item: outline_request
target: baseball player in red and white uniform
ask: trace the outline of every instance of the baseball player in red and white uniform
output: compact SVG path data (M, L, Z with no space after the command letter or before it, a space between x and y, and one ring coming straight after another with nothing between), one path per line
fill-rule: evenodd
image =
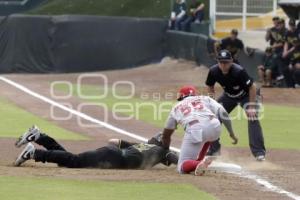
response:
M237 144L238 140L234 133L228 114L225 110L222 105L217 102L213 99L207 96L196 96L196 89L192 86L185 86L180 89L179 94L178 102L172 109L170 113L163 133L162 142L165 148L169 148L171 141L171 137L178 124L182 125L185 131L184 137L182 143L177 168L180 173L189 173L195 170L195 175L202 175L204 171L213 160L208 158L204 159L211 142L219 138L221 133L221 122L225 125L233 141L233 144Z

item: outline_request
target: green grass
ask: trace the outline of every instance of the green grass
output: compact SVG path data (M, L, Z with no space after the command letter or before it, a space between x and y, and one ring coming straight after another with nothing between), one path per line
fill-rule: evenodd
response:
M299 140L300 142L300 137L299 133L300 127L300 108L284 106L272 105L267 105L264 106L263 117L261 123L263 130L265 138L266 148L293 149L300 149ZM247 121L244 116L242 120L234 120L233 123L235 129L240 139L238 146L248 146L248 138ZM230 144L229 136L223 131L222 137L222 141L226 144ZM236 109L230 116L236 116L236 113L241 109Z
M160 102L162 101L145 101L139 98L122 99L122 100L115 98L113 94L111 89L107 89L107 95L103 98L96 98L98 97L92 98L94 96L99 96L105 93L105 91L102 87L98 87L91 85L82 85L81 89L77 89L77 85L73 85L72 90L72 96L82 97L85 101L92 102L96 104L101 104L98 106L107 106L108 109L114 112L124 110L121 112L116 112L123 115L127 118L128 116L134 119L140 120L151 124L158 127L163 128L164 124L162 123L167 117L171 108L172 108L174 102L170 101ZM54 89L66 92L70 89L64 84L57 84ZM130 94L125 87L121 91L118 87L117 95L125 97L130 95ZM158 113L159 106L165 110L164 112ZM84 96L90 96L91 98L84 98Z
M155 199L174 200L190 199L205 200L214 200L214 197L206 193L200 191L192 185L176 184L143 183L141 182L137 183L131 182L112 182L76 180L65 180L53 178L38 178L0 177L0 199L7 200L31 200L35 199L50 200L56 199L63 200L118 200L122 199L139 200L151 200Z
M300 108L284 106L270 105L264 105L265 109L263 118L261 122L263 128L266 145L267 148L292 149L300 149L299 140L300 142L300 135L298 132L300 129ZM173 102L166 102L143 100L139 98L135 98L124 100L118 100L111 95L111 91L109 91L106 98L98 99L86 99L85 101L101 103L105 104L111 110L113 109L113 105L120 102L132 104L135 111L139 111L139 115L131 111L125 111L121 113L127 116L132 116L136 119L143 121L161 128L163 128L170 109ZM248 147L248 130L246 117L240 117L240 119L233 120L233 125L236 132L239 137L239 144L236 146L243 147ZM162 103L168 103L169 106L165 106L166 112L161 113L161 117L157 117L153 108L145 106L138 107L143 103L145 104L149 103L158 106ZM96 88L95 86L83 85L82 88L82 92L86 95L91 95L102 94L103 92L101 87ZM221 137L222 143L226 146L232 146L231 141L226 131L224 129ZM63 91L68 90L62 85L58 85L56 89ZM78 96L75 85L72 92L74 96ZM236 116L236 113L240 110L236 109L230 116ZM124 94L126 94L126 89L123 89ZM180 129L178 133L182 133L182 129ZM241 112L243 116L244 112Z
M0 137L11 137L15 138L20 136L23 133L31 126L34 124L41 128L42 131L48 134L57 139L76 140L87 140L88 138L82 135L68 131L59 127L28 112L10 103L3 99L0 99L0 116L1 120L0 127Z
M29 14L55 15L66 14L76 14L91 15L114 16L119 16L142 17L169 18L171 9L172 0L49 0L48 2L37 8L29 12ZM206 13L208 16L208 10L209 6L206 6ZM208 5L209 0L205 0L206 5Z

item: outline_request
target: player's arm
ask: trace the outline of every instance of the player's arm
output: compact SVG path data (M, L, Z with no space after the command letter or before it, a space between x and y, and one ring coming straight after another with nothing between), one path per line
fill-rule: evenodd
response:
M164 148L168 149L170 145L171 141L171 137L177 127L177 122L175 118L170 114L168 118L167 122L162 134L162 144Z
M199 11L204 9L205 5L206 4L202 3L197 7L196 11Z
M271 28L267 29L265 37L265 39L267 42L271 40L271 29L269 29Z
M220 108L219 106L218 112L219 118L224 125L233 141L232 144L236 144L238 143L238 139L235 134L233 130L231 121L229 115L225 109L221 106Z
M171 141L171 135L173 134L174 130L175 129L166 129L166 127L163 131L162 140L162 144L164 148L168 149L170 147Z
M233 144L237 144L238 140L234 133L232 126L232 124L229 115L222 105L213 99L209 97L208 96L206 101L207 101L209 106L208 106L209 108L218 118L224 125L233 141Z
M116 146L121 149L124 148L126 148L135 144L138 144L136 143L127 141L119 139L111 139L108 141L109 145L113 145Z
M215 88L214 86L216 81L214 77L213 73L210 69L209 71L206 82L207 88L208 96L214 99L215 99Z

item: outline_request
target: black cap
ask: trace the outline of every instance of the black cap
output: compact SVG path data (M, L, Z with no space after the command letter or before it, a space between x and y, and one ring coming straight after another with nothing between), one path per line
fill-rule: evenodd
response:
M220 61L232 61L232 57L231 53L227 50L223 50L219 51L219 52L217 56L217 60Z

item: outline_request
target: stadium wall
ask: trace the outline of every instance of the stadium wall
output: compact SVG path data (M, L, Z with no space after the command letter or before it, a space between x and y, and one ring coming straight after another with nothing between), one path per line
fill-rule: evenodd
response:
M67 15L57 16L41 16L19 15L12 15L2 20L0 27L0 72L4 73L19 72L44 73L95 71L101 70L127 68L160 61L164 55L164 39L167 28L167 21L159 19L148 19L116 17L88 16Z
M196 61L199 65L212 66L216 62L211 55L214 40L202 34L189 33L174 31L167 31L167 21L159 19L90 16L74 15L48 16L16 15L12 15L2 20L0 24L0 73L21 73L25 72L34 73L55 73L76 72L95 71L117 69L130 68L159 61L165 56L180 58ZM241 63L253 77L257 77L256 67L261 61L263 53L257 50L251 58L242 53L239 59Z
M209 67L210 66L217 63L216 62L213 55L212 56L213 50L213 45L215 40L206 36L201 34L189 33L173 31L167 31L166 36L166 55L173 57L196 61L199 65L201 64ZM239 56L239 60L241 64L248 72L253 78L257 79L257 66L261 64L263 57L264 53L259 50L255 50L253 55L248 56L242 51Z

